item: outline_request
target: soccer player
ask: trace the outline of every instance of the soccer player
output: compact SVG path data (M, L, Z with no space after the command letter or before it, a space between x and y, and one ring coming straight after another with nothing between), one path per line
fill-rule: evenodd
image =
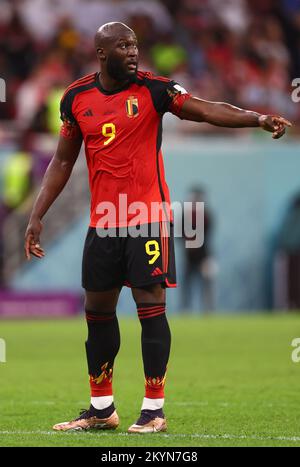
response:
M224 103L210 102L192 96L174 81L138 70L138 48L135 33L124 24L116 22L103 25L96 33L94 44L101 69L76 81L67 88L61 100L62 127L56 152L45 174L40 191L34 205L25 236L25 250L28 260L32 255L42 259L45 253L40 245L42 219L67 182L84 140L91 193L91 218L83 253L82 282L85 292L85 309L88 331L86 349L91 395L90 407L74 420L53 425L55 430L115 429L120 422L114 405L112 384L114 361L119 349L120 337L116 308L121 288L125 284L131 287L142 329L141 343L145 378L145 395L138 420L127 430L131 433L145 433L165 431L167 426L163 410L166 373L170 350L171 336L165 312L166 300L166 288L176 286L171 213L169 207L169 192L165 180L161 149L162 117L165 112L170 112L183 119L226 127L258 127L273 133L273 138L280 138L291 123L279 116L263 115ZM130 235L131 225L146 228L148 237ZM128 205L136 209L125 209L120 201L121 196L125 197ZM102 231L115 229L116 235L105 236ZM153 203L160 203L164 208L151 211ZM158 233L152 234L152 226L159 226ZM137 204L141 212L136 215ZM113 215L106 215L109 209Z

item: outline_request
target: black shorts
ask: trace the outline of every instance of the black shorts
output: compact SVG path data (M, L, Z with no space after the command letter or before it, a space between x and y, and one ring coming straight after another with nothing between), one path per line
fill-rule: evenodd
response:
M126 285L130 287L141 287L161 282L166 287L176 287L176 277L173 224L164 223L148 224L142 226L143 236L131 237L128 233L128 228L117 228L116 237L99 237L96 228L90 227L88 231L84 246L82 266L82 287L88 291L103 291Z

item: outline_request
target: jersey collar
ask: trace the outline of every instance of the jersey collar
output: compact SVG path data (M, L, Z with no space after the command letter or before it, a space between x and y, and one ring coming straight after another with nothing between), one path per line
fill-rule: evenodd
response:
M96 86L100 92L106 95L111 95L116 94L130 87L131 84L133 84L134 80L126 82L124 85L119 88L112 91L105 90L102 86L99 79L100 72L97 72L95 76L95 82Z

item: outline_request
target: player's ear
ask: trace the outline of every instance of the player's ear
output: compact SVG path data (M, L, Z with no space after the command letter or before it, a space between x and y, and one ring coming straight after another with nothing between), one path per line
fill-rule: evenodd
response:
M96 50L96 52L98 59L102 61L106 60L106 56L103 48L99 47Z

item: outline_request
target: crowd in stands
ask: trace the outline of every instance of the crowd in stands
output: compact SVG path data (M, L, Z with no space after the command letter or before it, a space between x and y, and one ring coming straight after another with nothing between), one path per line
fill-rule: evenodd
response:
M124 21L135 30L139 41L140 53L140 68L151 70L158 74L172 77L194 94L209 100L228 101L240 106L264 112L280 113L294 121L300 120L300 111L291 98L291 82L294 77L300 76L300 0L172 0L153 1L127 0L0 0L0 62L1 76L7 82L7 103L0 106L0 120L14 121L21 129L30 129L39 132L58 132L57 106L63 89L75 79L98 69L93 44L93 36L99 25L112 20Z

